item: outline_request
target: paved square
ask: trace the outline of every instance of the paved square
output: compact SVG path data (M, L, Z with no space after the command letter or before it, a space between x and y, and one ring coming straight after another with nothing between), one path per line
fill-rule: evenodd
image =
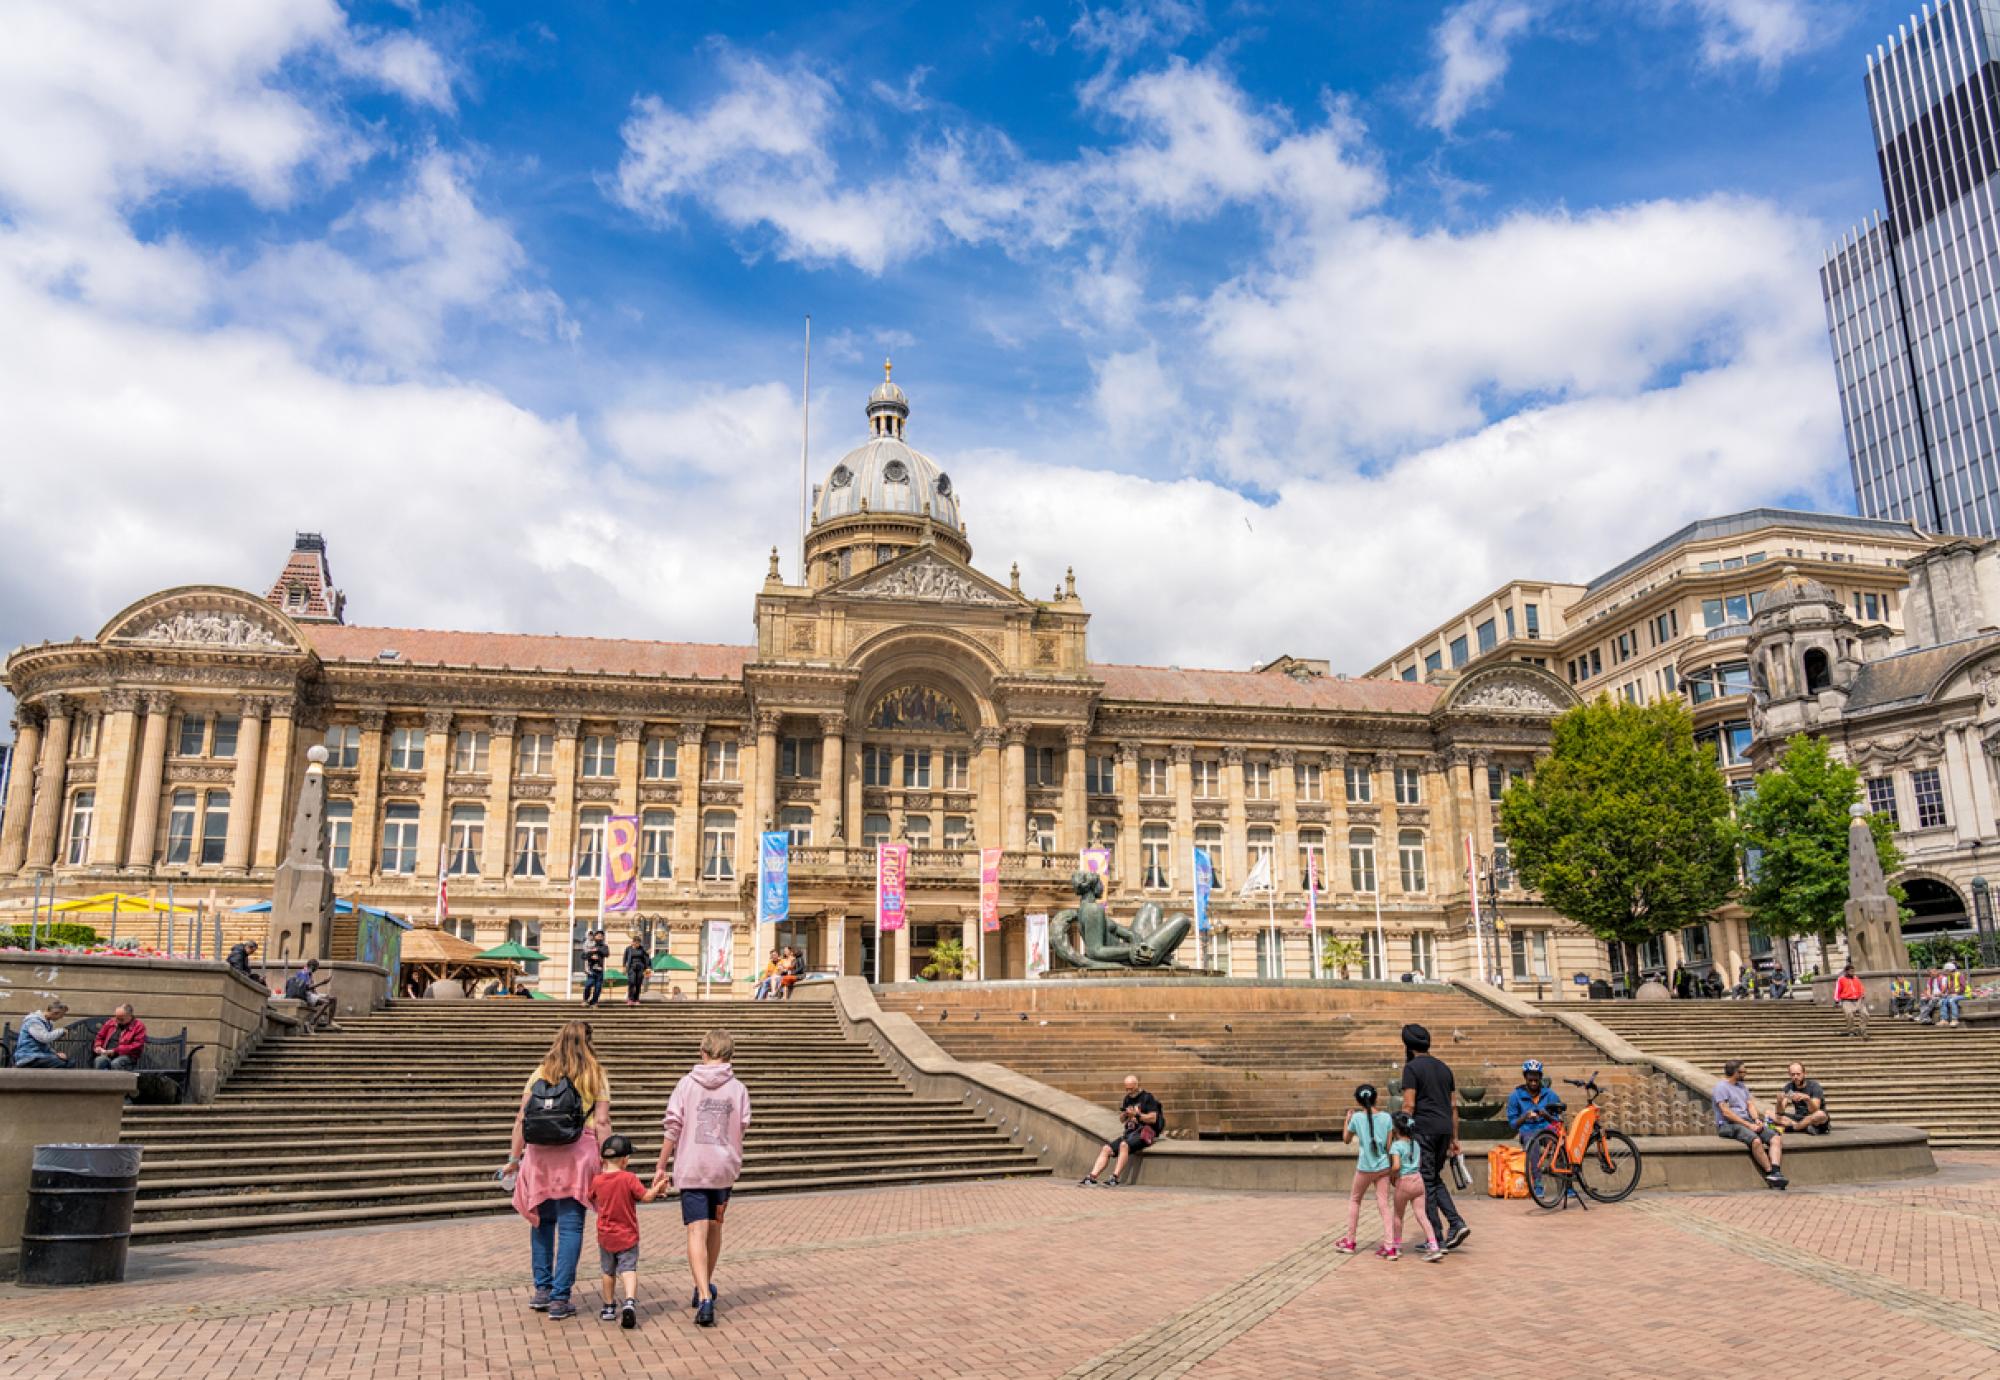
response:
M1442 1264L1376 1261L1366 1215L1360 1256L1334 1254L1345 1200L1133 1189L1088 1191L1040 1180L742 1199L733 1209L723 1267L721 1325L707 1332L691 1325L678 1215L669 1204L642 1210L642 1326L630 1333L595 1319L594 1245L587 1244L578 1318L557 1324L526 1310L526 1230L511 1218L136 1249L127 1283L71 1292L0 1287L0 1375L54 1380L165 1377L350 1377L837 1376L1200 1377L1480 1375L1549 1366L1607 1377L1703 1377L1768 1369L1776 1358L1809 1354L1814 1377L1987 1376L2000 1371L2000 1155L1950 1154L1937 1179L1779 1194L1643 1196L1626 1205L1548 1215L1524 1202L1471 1201L1469 1247Z

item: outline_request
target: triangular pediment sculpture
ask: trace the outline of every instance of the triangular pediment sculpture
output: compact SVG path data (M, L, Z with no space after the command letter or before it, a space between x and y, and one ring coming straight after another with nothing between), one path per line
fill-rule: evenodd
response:
M833 588L830 593L861 599L897 600L1009 607L1022 601L969 569L956 564L935 551L924 549Z

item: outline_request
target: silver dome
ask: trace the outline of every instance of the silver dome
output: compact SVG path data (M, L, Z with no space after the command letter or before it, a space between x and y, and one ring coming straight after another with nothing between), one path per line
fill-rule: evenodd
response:
M814 510L815 524L861 512L863 498L870 513L888 512L922 516L927 508L932 519L955 530L960 522L956 491L949 476L932 459L896 437L877 437L850 451L835 465L819 491Z

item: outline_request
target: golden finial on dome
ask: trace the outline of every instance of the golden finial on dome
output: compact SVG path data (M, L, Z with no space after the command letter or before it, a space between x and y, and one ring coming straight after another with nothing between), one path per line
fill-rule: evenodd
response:
M886 383L891 381L892 365L891 360L885 356L884 366L884 378Z

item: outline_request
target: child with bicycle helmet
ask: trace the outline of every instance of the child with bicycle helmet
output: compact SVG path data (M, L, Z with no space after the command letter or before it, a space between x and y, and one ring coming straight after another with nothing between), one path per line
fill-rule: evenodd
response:
M1356 1238L1362 1199L1372 1188L1376 1197L1383 1227L1382 1242L1376 1255L1391 1260L1396 1258L1390 1200L1390 1142L1394 1128L1390 1115L1378 1109L1378 1091L1372 1084L1361 1084L1355 1091L1355 1110L1350 1114L1343 1133L1343 1142L1357 1145L1357 1157L1351 1188L1346 1235L1336 1243L1336 1250L1349 1255L1358 1249Z
M1422 1149L1416 1136L1414 1118L1410 1113L1399 1111L1392 1115L1393 1137L1390 1144L1395 1226L1388 1259L1399 1258L1406 1210L1413 1204L1426 1238L1425 1260L1431 1264L1443 1261L1445 1254L1425 1209L1425 1192L1422 1174Z

